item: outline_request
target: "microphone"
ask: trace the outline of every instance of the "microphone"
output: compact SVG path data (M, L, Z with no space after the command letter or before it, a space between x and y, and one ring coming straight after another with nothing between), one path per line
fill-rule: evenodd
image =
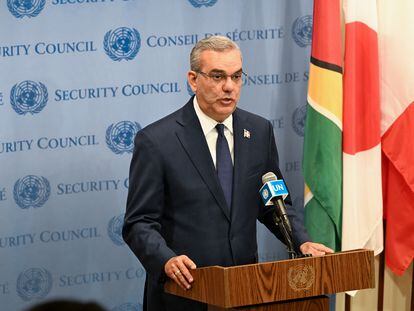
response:
M288 216L286 212L286 208L283 200L287 197L288 193L287 188L283 180L278 180L276 176L273 172L268 172L262 176L262 181L263 185L260 191L261 196L263 201L266 206L271 205L275 205L275 211L278 217L283 221L284 221L290 234L292 234L292 230Z
M276 176L273 172L268 172L262 176L262 181L263 185L260 190L260 194L265 206L275 205L275 207L273 216L276 224L279 228L283 236L284 236L287 247L290 254L291 258L295 258L298 256L294 249L292 239L292 230L290 222L287 215L284 200L288 195L287 187L282 179L278 180Z

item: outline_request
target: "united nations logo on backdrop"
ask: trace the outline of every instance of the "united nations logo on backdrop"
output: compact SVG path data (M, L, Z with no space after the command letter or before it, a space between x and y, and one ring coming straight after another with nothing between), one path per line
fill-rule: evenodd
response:
M111 309L111 311L142 311L142 306L141 304L125 303Z
M292 126L296 134L302 137L304 137L305 127L306 117L307 107L308 106L304 105L295 109L295 110L292 116Z
M16 287L17 293L23 300L27 301L35 299L39 299L43 298L48 295L52 287L52 276L50 272L43 268L31 268L26 270L19 274Z
M109 238L111 239L114 244L120 246L125 244L125 243L122 237L122 229L124 221L124 215L122 214L118 216L115 216L109 221L107 230Z
M34 17L38 15L43 9L45 5L46 1L47 0L7 0L7 5L9 10L12 14L14 16L17 18L22 18L25 16L29 17Z
M42 206L48 199L50 195L50 185L48 180L44 177L40 177L33 175L29 175L19 179L18 179L14 185L13 195L16 203L19 207L23 209L27 209L31 207L37 208Z
M133 152L134 144L134 139L136 134L141 128L140 124L136 122L126 121L122 121L115 124L111 124L106 131L106 142L109 148L116 154L131 153Z
M189 0L189 1L194 7L199 8L203 6L208 7L210 7L214 5L217 1L218 0Z
M14 85L11 90L10 95L10 100L12 108L19 114L22 115L29 113L33 114L38 113L45 107L48 100L48 92L46 86L41 83L27 80Z
M128 60L132 60L137 54L140 48L141 44L141 40L139 32L134 28L120 27L116 29L108 31L105 35L104 40L104 49L106 53L111 59L115 61Z
M304 15L306 16L298 17L294 22L292 28L292 36L295 42L301 47L305 47L311 44L312 40L312 29L313 19L311 15Z

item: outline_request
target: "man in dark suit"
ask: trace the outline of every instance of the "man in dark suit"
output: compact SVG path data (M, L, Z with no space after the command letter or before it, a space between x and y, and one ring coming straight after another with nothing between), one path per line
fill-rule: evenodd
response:
M278 156L272 126L267 120L236 107L240 94L243 73L241 52L234 42L225 37L215 36L197 42L190 55L191 69L188 73L188 81L195 94L184 107L139 131L136 137L134 154L131 163L129 189L123 234L125 240L147 271L144 299L145 310L207 310L205 305L163 293L163 284L167 276L186 289L190 289L193 281L190 270L196 267L215 265L227 266L257 263L256 219L262 222L280 239L280 234L272 219L272 210L261 203L258 191L261 186L261 176L268 172L274 172L278 177L282 177L278 164ZM321 255L333 251L322 245L310 242L298 212L292 207L288 211L293 230L294 246L303 253Z

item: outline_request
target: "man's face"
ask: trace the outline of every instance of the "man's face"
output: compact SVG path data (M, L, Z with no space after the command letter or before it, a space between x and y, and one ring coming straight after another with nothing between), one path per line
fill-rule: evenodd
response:
M200 108L206 115L219 122L223 121L232 114L235 109L240 96L240 92L242 83L241 79L236 78L241 76L242 66L241 53L237 50L222 51L224 52L208 51L203 51L200 55L200 70L202 73L191 71L188 74L188 81L193 91L196 95Z

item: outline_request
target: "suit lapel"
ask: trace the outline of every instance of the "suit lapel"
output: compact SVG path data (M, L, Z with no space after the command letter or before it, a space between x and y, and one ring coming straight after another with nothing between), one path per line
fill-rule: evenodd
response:
M196 169L214 197L228 220L230 220L230 217L223 192L219 184L213 161L212 161L207 143L203 134L202 129L194 109L192 99L182 108L182 114L177 118L177 122L182 126L177 130L176 134L181 144L185 150Z

